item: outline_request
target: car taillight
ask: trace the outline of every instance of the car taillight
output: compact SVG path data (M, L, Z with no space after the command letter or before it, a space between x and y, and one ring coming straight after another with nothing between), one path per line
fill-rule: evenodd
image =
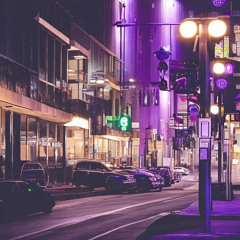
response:
M158 180L154 177L153 177L148 178L152 181L155 181Z

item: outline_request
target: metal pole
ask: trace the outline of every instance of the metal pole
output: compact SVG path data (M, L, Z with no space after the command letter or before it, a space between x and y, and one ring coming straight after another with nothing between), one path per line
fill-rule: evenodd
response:
M221 179L222 163L222 120L221 111L222 99L222 95L221 90L219 90L218 97L218 103L219 111L218 118L219 122L218 129L218 184L221 184Z
M226 200L232 201L232 195L231 178L231 171L232 163L231 159L233 158L233 126L232 127L230 123L228 120L229 133L229 137L228 154L227 161L226 178Z
M208 44L208 21L203 20L199 26L199 62L200 70L199 74L200 82L200 97L201 107L200 112L203 118L209 117L210 109L210 91L209 68ZM210 159L206 160L200 160L199 163L199 208L201 219L202 217L204 232L210 232L210 173L210 169L211 165L210 163ZM209 155L211 157L211 151Z

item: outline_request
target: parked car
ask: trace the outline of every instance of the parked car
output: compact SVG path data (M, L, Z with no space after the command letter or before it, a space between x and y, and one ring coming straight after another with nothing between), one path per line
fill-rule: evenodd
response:
M47 214L51 213L52 209L55 205L55 201L52 195L48 192L44 190L44 188L35 186L33 189L27 182L22 181L8 180L0 181L0 216L3 218L22 217L34 213L43 212Z
M120 193L124 191L128 191L136 188L136 181L133 174L129 174L128 172L124 171L117 171L113 169L111 165L104 162L93 160L84 160L77 163L72 176L72 183L77 186L84 185L89 186L92 190L96 187L101 187L110 188L111 191L115 193Z
M157 166L159 167L153 168L148 169L152 172L154 172L160 175L164 178L164 182L165 182L164 186L170 186L175 183L174 178L174 174L169 167L161 166Z
M119 169L127 171L133 174L136 180L136 184L137 186L136 188L138 192L147 192L151 190L152 189L157 189L161 192L164 185L164 178L162 177L158 174L150 172L144 169L140 169L133 166L123 166L119 168Z
M32 182L42 186L45 186L45 172L41 164L39 163L31 162L27 162L25 163L24 163L21 169L20 176L20 180L28 182Z
M176 182L180 182L181 178L182 178L182 174L176 171L174 171L174 181Z
M178 166L177 165L174 169L175 171L181 173L182 175L186 175L190 174L190 171L186 168Z

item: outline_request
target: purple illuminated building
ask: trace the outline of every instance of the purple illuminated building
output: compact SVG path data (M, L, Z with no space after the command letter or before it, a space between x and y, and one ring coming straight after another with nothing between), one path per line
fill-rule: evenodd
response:
M165 77L168 83L167 91L160 91L158 85L160 78L160 74L157 68L160 61L152 54L161 47L172 52L169 59L189 59L192 51L184 52L184 48L179 48L179 38L178 27L183 18L188 17L186 10L179 1L139 1L127 0L129 1L113 1L117 4L119 2L119 6L112 9L115 14L112 14L112 19L108 25L115 25L112 29L111 38L109 34L106 38L111 40L106 44L114 51L116 51L124 62L123 67L122 86L123 90L122 106L123 110L132 105L132 122L139 123L139 129L133 129L133 143L136 144L135 137L139 140L139 146L133 146L139 152L134 152L133 164L142 167L144 166L163 165L163 158L172 158L172 137L174 134L174 129L169 129L169 119L174 115L174 95L172 91L169 91L169 71L166 72ZM129 84L129 78L135 79L135 84Z
M180 111L187 113L187 104L195 103L196 100L193 95L189 101L182 95L174 92L171 88L170 73L170 69L167 70L164 78L167 82L167 89L159 91L160 73L157 69L159 66L159 60L152 54L161 48L169 50L172 54L166 61L169 66L169 60L187 61L198 60L199 56L198 51L198 44L194 45L194 39L187 40L180 37L178 29L180 24L183 19L191 17L208 16L218 16L217 11L229 11L230 8L229 1L223 6L219 8L212 4L211 0L207 1L177 0L143 0L139 1L133 0L92 0L84 4L95 7L90 11L86 11L87 8L78 9L79 15L86 14L88 16L80 22L82 27L97 38L123 61L122 66L120 82L122 99L121 104L121 111L131 115L134 126L132 134L132 164L140 167L152 165L161 165L165 163L164 160L172 159L177 160L177 164L181 163L190 165L193 158L197 159L198 152L197 149L186 150L181 148L186 131L179 131L180 137L176 140L176 144L180 147L175 152L173 138L176 134L174 127L178 119L178 125L184 125L185 118L181 116L173 119L174 115ZM235 9L237 5L237 0L233 0L232 5ZM95 26L91 28L87 28L94 22ZM134 79L134 82L130 82L129 79ZM197 126L195 121L192 126ZM99 10L97 15L96 13L97 8ZM192 119L196 119L195 115Z

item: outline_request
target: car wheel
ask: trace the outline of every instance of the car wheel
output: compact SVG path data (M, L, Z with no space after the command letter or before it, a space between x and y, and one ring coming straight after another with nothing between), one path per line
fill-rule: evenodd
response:
M141 193L145 192L149 192L150 190L150 184L145 180L140 180L142 181L138 181L137 184L137 191Z
M110 185L110 189L112 193L122 193L123 189L123 183L119 180L115 179L111 181L109 185Z

